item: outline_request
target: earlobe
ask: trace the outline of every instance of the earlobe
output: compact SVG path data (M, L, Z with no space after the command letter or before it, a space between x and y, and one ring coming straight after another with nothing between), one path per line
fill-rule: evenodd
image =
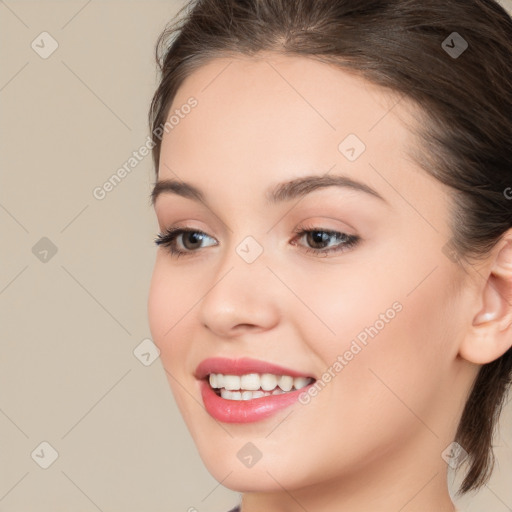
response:
M486 275L479 273L485 280L484 286L480 288L480 298L481 308L475 315L467 334L462 343L459 350L461 357L473 363L480 364L486 364L500 358L512 345L512 230L509 230L495 248L493 261L490 261Z

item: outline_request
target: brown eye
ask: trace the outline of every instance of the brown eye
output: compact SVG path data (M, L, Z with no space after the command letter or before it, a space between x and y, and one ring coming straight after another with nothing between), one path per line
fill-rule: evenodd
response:
M171 255L178 256L196 252L205 237L212 238L202 232L197 230L185 228L172 228L163 233L159 234L155 239L155 244L159 246L160 245L167 247ZM176 247L177 243L180 239L182 240L181 244L184 250Z
M351 235L341 232L314 227L309 228L303 227L296 230L297 235L295 239L301 240L301 239L305 238L305 243L304 250L309 253L314 253L325 256L330 253L343 251L355 246L360 241L360 237L356 235ZM334 239L334 242L329 249L329 241Z

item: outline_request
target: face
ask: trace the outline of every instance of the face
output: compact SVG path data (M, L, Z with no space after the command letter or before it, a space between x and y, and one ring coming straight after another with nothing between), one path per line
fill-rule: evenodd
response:
M158 182L186 182L202 192L201 200L168 185L154 200L160 234L175 228L192 230L158 246L148 305L150 327L175 399L208 471L228 488L240 491L293 489L367 471L372 467L404 464L405 456L441 464L442 439L460 405L457 396L457 346L466 318L460 270L442 250L450 237L448 191L406 156L415 141L405 121L413 119L413 107L363 80L312 59L267 54L259 58L214 59L190 75L181 86L169 112L177 116L162 140ZM274 407L286 394L240 401L216 397L215 414L204 404L202 390L207 380L197 378L197 366L206 358L253 359L278 365L315 380L282 406ZM218 370L211 373L252 374L251 368ZM295 180L296 186L283 188L282 184ZM296 180L318 178L301 184Z

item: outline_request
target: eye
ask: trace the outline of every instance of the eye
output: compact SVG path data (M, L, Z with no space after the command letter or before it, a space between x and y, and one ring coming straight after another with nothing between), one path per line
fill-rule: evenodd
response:
M162 246L167 247L171 255L176 257L193 252L197 252L197 244L200 245L204 238L212 238L202 232L194 229L176 227L178 228L169 228L163 233L158 234L155 240L155 244L158 246L162 245ZM177 241L181 239L182 241L182 246L186 249L184 250L177 248ZM182 237L182 235L187 235Z
M293 231L297 234L294 240L300 240L305 237L307 244L314 247L304 247L305 253L313 253L319 255L326 256L330 253L334 253L344 251L356 246L361 240L359 236L312 226L302 226ZM329 245L329 240L334 240L334 243ZM292 245L296 245L294 242Z
M307 227L303 226L293 231L297 234L290 244L297 245L296 240L306 239L306 243L314 247L307 247L301 246L305 252L325 256L330 253L345 251L357 245L361 240L359 236L321 228L322 227ZM202 248L201 243L206 239L214 239L203 232L189 228L181 228L177 227L168 229L163 233L158 234L154 241L156 245L166 247L171 255L178 257L184 255L190 255ZM334 240L334 244L329 244L330 240ZM181 244L177 243L181 240Z

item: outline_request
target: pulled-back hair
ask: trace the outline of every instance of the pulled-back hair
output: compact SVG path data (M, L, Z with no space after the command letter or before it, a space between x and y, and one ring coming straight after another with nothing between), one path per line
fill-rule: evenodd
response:
M161 34L156 45L156 58L161 77L150 107L149 120L154 146L152 150L153 162L158 177L162 131L157 129L165 124L171 104L181 84L196 69L215 58L242 55L253 56L266 51L295 56L303 56L336 65L413 102L425 120L417 125L418 149L413 158L424 170L452 189L453 205L450 221L452 234L451 245L461 263L486 256L512 224L512 19L498 3L491 0L285 0L191 0ZM468 396L455 439L469 454L469 467L458 494L475 490L487 483L494 467L493 435L512 377L512 348L499 358L481 367ZM450 48L460 48L464 41L468 45L463 53L450 53Z

